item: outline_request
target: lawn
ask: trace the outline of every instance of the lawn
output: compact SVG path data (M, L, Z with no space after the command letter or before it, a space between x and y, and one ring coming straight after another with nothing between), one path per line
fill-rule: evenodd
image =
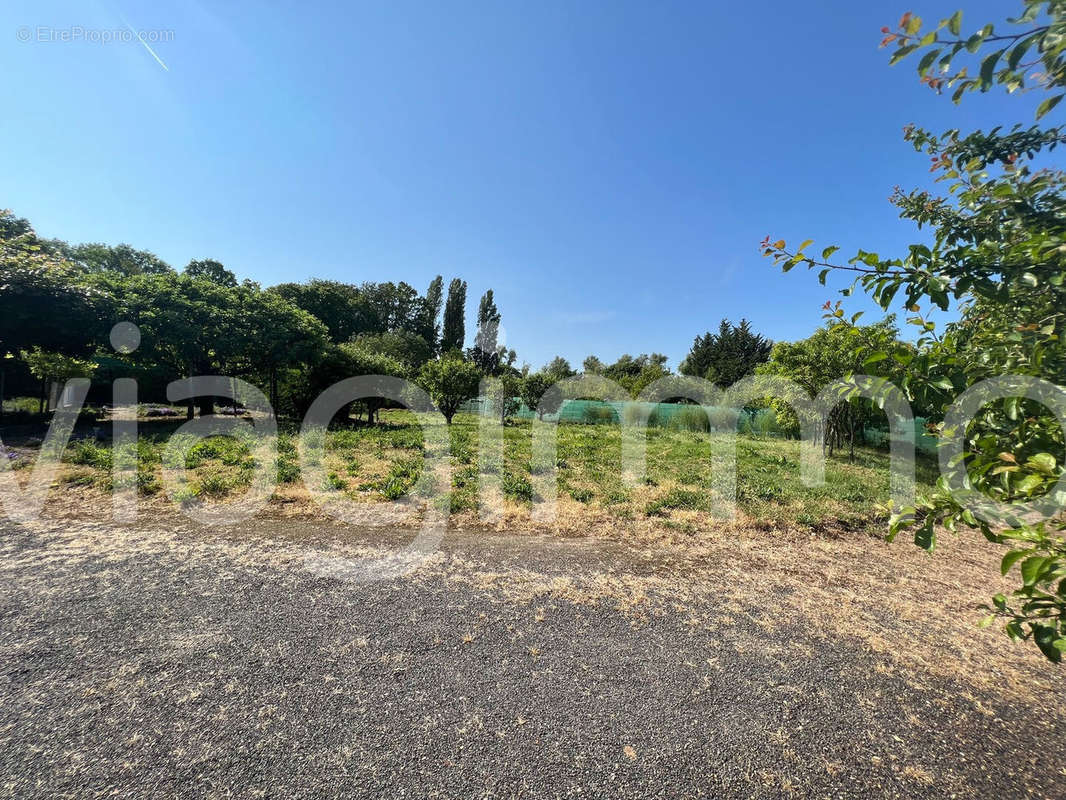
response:
M692 531L716 524L711 488L711 451L719 434L648 428L646 477L635 487L625 487L620 470L622 438L619 426L608 424L559 424L557 458L560 524L565 527L653 522L675 530ZM852 462L846 455L828 458L824 486L809 488L800 481L798 441L744 434L737 437L737 505L746 524L767 528L880 530L887 516L888 454L883 451L859 447ZM380 425L335 427L326 434L323 462L324 484L315 489L336 491L359 503L379 503L411 495L422 472L425 446L422 430L411 413L396 410L382 412ZM184 456L189 480L177 497L181 502L220 501L238 497L252 482L256 462L244 441L216 436L193 445ZM476 521L479 495L478 416L460 413L446 432L452 476L448 491L435 487L438 499L458 520ZM532 465L532 422L518 419L504 427L504 460L498 476L503 505L512 521L528 518L536 487ZM72 441L65 453L60 483L104 491L111 487L111 442L89 436ZM144 418L139 429L137 485L144 496L161 496L165 449L181 421ZM298 465L295 428L283 424L278 439L277 471L279 483L272 502L314 514ZM935 479L935 463L918 459L918 490ZM26 447L16 447L15 466L29 466L33 441Z

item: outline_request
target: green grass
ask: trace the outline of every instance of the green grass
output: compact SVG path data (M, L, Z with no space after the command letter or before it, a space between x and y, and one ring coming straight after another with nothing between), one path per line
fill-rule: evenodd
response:
M576 514L602 512L619 521L653 518L683 529L702 519L712 525L716 509L710 465L712 445L721 434L701 430L696 415L679 414L674 426L647 428L647 474L637 487L625 487L620 476L621 432L617 424L559 424L556 467L560 499L573 505ZM809 488L800 481L799 442L759 434L737 436L737 500L740 511L760 524L781 527L837 526L863 528L882 523L888 495L888 452L866 448L857 449L854 463L841 456L827 459L824 486ZM326 432L320 458L326 477L323 489L340 490L357 501L378 502L410 496L422 477L426 444L413 415L403 411L384 411L381 425L340 428ZM187 447L184 467L189 471L188 498L221 499L241 492L250 484L256 463L247 443L219 435ZM479 502L478 417L459 413L450 429L446 453L453 473L450 487L438 487L436 475L427 475L420 492L441 494L439 505L454 512L476 511ZM535 499L536 479L532 472L532 421L518 419L504 428L504 461L494 474L504 498L518 508L528 508ZM71 443L65 456L72 468L66 483L110 488L111 444L84 439ZM178 421L143 425L137 449L137 484L144 494L159 492L164 448ZM280 494L302 490L294 430L279 434L276 463ZM918 459L918 488L935 480L935 463Z

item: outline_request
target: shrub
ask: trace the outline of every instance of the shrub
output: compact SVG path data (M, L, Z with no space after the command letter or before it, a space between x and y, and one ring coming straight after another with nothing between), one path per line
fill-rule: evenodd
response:
M295 483L300 479L300 470L298 465L289 454L279 456L276 461L277 478L280 483L290 484Z
M68 458L71 463L90 466L109 471L112 465L111 449L98 445L95 440L83 439L74 442L70 445Z
M233 482L222 472L207 472L200 476L198 483L200 496L223 497L229 493L234 487Z

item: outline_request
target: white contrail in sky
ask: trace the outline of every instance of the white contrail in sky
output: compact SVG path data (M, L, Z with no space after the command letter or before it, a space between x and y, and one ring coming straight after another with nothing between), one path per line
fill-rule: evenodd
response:
M123 16L122 21L126 26L137 38L142 45L165 71L169 71L169 67L165 63L149 45L140 34L129 23Z

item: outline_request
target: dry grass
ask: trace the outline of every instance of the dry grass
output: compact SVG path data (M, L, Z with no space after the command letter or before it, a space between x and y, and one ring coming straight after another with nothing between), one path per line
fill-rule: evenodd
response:
M731 522L718 521L703 508L668 507L662 516L640 513L644 507L700 480L693 463L664 460L665 437L649 456L650 483L627 491L624 501L613 502L619 478L602 467L614 444L610 431L573 430L570 453L564 450L557 518L551 525L534 523L528 503L503 497L498 516L486 522L472 506L453 511L450 526L472 540L494 533L520 534L518 547L540 547L537 535L590 541L619 561L614 569L551 569L541 566L501 566L490 558L452 552L424 566L416 577L458 581L512 602L533 605L537 621L547 618L558 603L607 605L635 619L665 613L683 614L691 626L724 632L741 648L756 646L740 632L748 626L770 635L782 627L799 626L817 638L852 641L878 658L878 671L901 670L908 681L921 681L923 674L965 679L976 687L1031 699L1063 696L1051 670L1031 646L1010 643L996 628L978 629L988 597L1013 585L998 574L1001 550L972 533L942 534L938 551L931 556L902 540L891 545L872 534L868 502L811 495L807 506L792 477L791 442L741 442L760 487L779 481L787 489L771 500L754 500ZM92 478L92 465L76 464L51 493L46 518L81 534L72 538L57 532L56 558L75 557L86 548L118 558L132 548L195 554L203 547L240 547L239 558L301 569L310 543L289 537L288 524L297 518L322 520L326 514L301 482L280 485L249 537L234 543L223 534L206 533L180 519L162 493L141 498L144 531L118 534L107 524L110 503ZM411 450L371 433L353 456L352 448L328 450L325 465L345 482L337 499L365 509L359 524L381 527L414 526L421 519L417 506L383 503L380 489L359 489L360 484L382 483L399 459L412 456ZM363 533L338 527L341 538L328 546L329 554L347 559L377 554L383 549L343 539ZM837 465L839 485L848 491L877 475L877 465ZM453 459L453 474L468 467L462 447ZM685 459L697 459L703 445L695 439ZM802 657L802 643L794 651L781 650L780 659ZM817 520L811 525L788 524L802 516ZM519 449L507 457L520 460L526 456ZM590 441L600 444L582 455ZM769 502L776 514L762 513ZM165 520L166 533L155 530Z

